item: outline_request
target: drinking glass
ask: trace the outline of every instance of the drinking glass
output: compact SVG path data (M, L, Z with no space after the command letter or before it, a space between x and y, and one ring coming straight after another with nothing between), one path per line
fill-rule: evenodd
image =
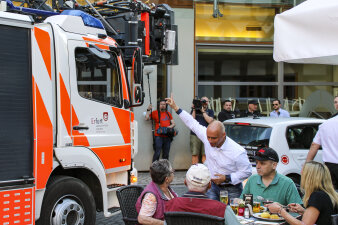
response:
M260 202L256 201L254 201L253 204L253 212L255 213L259 213L260 211Z
M222 190L220 192L220 201L225 204L227 205L228 203L228 191Z
M235 198L231 198L230 201L230 205L235 215L239 214L238 213L238 208L239 206L237 202L236 204Z

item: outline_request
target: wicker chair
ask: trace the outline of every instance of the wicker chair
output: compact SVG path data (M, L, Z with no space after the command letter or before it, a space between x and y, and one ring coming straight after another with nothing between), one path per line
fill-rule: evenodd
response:
M117 195L121 210L123 219L125 225L133 225L138 224L137 219L138 214L135 207L136 202L143 190L143 186L133 185L128 185L130 186L125 186L118 189L116 193Z
M165 220L167 224L168 225L219 225L224 225L225 218L215 216L197 213L187 212L165 212Z

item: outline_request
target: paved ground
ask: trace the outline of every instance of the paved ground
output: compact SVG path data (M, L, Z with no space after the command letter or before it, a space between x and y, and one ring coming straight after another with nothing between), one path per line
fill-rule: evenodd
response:
M176 171L175 174L175 178L171 186L178 195L181 196L187 191L187 189L184 184L184 180L186 172L187 171ZM119 213L113 217L107 218L104 217L102 212L96 214L96 225L124 225L124 222L123 222L121 213ZM138 174L138 184L145 186L149 183L151 179L149 173L148 173L143 172Z

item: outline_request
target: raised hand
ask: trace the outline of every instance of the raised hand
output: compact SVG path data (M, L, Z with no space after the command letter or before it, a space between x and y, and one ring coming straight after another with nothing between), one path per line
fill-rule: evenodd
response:
M166 98L165 101L166 99L166 104L168 104L173 110L178 111L179 108L176 104L173 98L173 95L172 92L170 98Z

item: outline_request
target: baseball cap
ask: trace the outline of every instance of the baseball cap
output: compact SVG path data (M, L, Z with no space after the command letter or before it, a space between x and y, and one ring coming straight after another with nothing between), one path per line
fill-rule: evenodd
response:
M250 100L249 102L248 100L248 104L258 104L257 100Z
M254 157L254 159L259 160L257 161L262 161L271 160L275 162L279 162L279 158L277 152L271 148L267 147L266 147L257 151Z
M190 167L186 174L186 178L192 185L201 187L205 186L210 182L211 178L210 172L208 168L204 165L199 163L197 164L195 164Z

